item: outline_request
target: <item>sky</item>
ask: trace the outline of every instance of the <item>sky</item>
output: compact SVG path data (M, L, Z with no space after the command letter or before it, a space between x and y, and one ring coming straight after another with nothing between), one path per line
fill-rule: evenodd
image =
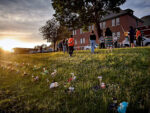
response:
M42 39L42 36L39 31L39 28L44 25L47 20L51 19L54 13L54 11L51 5L51 1L49 0L0 0L0 47L2 47L6 49L9 48L9 49L13 47L25 47L30 48L35 46L36 45L40 45L44 43L47 44L46 42L47 41ZM150 15L150 0L127 0L125 4L120 7L123 9L125 9L130 8L134 10L135 17L136 16L140 18L146 15Z

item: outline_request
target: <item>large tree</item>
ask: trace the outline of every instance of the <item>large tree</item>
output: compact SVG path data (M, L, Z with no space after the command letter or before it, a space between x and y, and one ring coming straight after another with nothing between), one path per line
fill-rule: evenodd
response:
M70 33L67 28L60 25L58 21L54 18L52 19L47 21L46 24L39 29L42 35L43 35L43 39L47 40L48 42L52 42L54 46L54 52L55 50L56 42L65 38L68 38L70 34Z
M102 18L102 17L111 12L118 11L120 10L119 6L123 4L127 0L52 0L52 5L55 10L55 14L54 15L58 21L59 21L61 25L64 25L70 28L75 29L80 28L82 27L87 28L87 26L91 24L95 24L97 31L97 32L100 37L101 31L99 24Z

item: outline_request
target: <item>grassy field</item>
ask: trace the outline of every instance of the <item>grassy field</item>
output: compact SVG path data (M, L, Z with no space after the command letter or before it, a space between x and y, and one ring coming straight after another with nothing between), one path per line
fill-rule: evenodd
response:
M68 53L64 54L61 52L40 54L20 55L9 54L5 55L0 55L0 112L11 113L27 113L31 112L36 113L105 113L109 112L109 106L112 102L113 97L117 98L118 104L123 101L125 101L129 103L127 110L127 113L148 113L150 106L150 48L146 47L145 48L123 49L116 49L111 53L107 53L107 50L96 50L96 54L91 54L90 51L76 51L73 57L69 57ZM94 87L99 85L99 83L98 76L102 76L102 80L106 85L106 89L98 88ZM50 89L50 84L53 82L58 82L58 87ZM76 79L70 82L67 80L72 76L71 73L75 73ZM70 86L74 87L74 91L70 92L67 90ZM53 76L50 74L54 72L56 73Z

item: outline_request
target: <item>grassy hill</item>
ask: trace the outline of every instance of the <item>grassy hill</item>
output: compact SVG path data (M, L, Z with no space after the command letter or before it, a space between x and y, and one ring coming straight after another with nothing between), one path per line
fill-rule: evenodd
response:
M98 113L105 113L109 112L109 106L112 102L113 97L117 98L118 104L123 101L127 101L129 104L127 109L127 113L133 113L148 112L150 105L150 48L146 47L145 48L123 49L115 49L112 53L108 53L107 50L96 50L96 54L91 54L90 51L76 51L72 58L68 55L61 52L44 54L35 54L13 55L15 54L0 55L0 113L2 112L8 113L12 112L17 113L27 113L31 112L36 113ZM98 76L102 76L102 82L106 83L106 88L103 89L98 87L100 83L99 84ZM58 87L50 89L50 84L53 82L58 82ZM72 72L76 76L75 80L71 81L70 76ZM70 86L74 87L74 92L69 92L68 89Z

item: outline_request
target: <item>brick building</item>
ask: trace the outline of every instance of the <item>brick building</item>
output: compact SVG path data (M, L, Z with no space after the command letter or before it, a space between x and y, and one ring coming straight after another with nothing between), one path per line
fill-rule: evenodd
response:
M150 26L141 26L143 27L139 27L139 28L142 33L142 35L148 38L150 38Z
M101 20L100 27L103 31L103 36L105 32L105 30L108 26L111 30L113 34L114 37L116 35L118 38L118 42L121 44L124 39L125 39L124 32L129 31L129 26L133 26L135 28L139 27L143 25L143 21L137 17L133 15L133 10L129 9L125 9L127 10L122 10L118 13L112 13L106 16ZM82 29L81 27L81 29L77 29L72 31L75 39L75 49L83 49L85 45L86 46L90 44L89 38L90 34L90 33L93 29L97 37L96 42L98 44L99 44L99 40L98 36L96 32L96 29L94 25L92 25L88 27L88 31L84 32Z

